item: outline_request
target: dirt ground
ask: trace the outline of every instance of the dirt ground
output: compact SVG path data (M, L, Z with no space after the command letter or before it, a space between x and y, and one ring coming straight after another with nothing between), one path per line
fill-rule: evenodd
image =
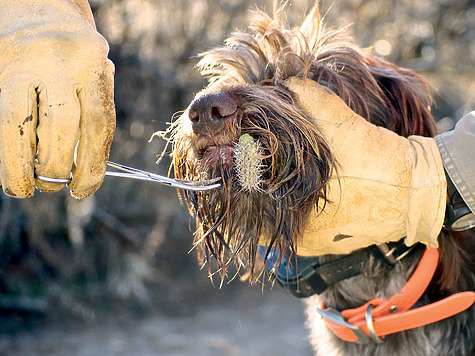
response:
M312 355L307 336L302 302L277 286L263 294L259 289L243 285L230 295L217 289L205 300L197 296L198 303L184 315L171 315L166 312L166 306L159 306L156 311L146 317L136 318L111 317L86 323L56 323L9 335L0 335L0 355L11 356L23 355L74 356L99 355L103 356L130 355L146 356L150 355L237 356L257 356L261 355L284 356L291 355L308 356Z

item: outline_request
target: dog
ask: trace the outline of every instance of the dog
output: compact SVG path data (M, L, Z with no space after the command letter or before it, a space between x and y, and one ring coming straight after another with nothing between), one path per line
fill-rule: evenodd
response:
M419 75L378 58L359 48L343 35L343 30L324 30L317 2L299 29L289 29L285 23L284 6L276 9L272 17L259 10L252 12L249 32L237 32L226 40L226 46L212 49L202 54L198 66L202 74L209 78L209 85L197 95L183 115L173 123L165 135L172 144L172 167L177 178L198 180L221 177L223 187L209 192L184 192L183 197L197 225L194 244L202 261L211 269L212 264L225 278L231 261L249 269L252 282L258 279L259 239L264 234L270 242L262 255L265 263L276 266L285 262L286 254L296 252L298 237L303 233L313 207L328 205L326 187L335 165L331 150L316 127L297 105L294 95L284 84L292 76L310 79L328 88L336 94L355 112L373 124L387 128L404 137L411 135L430 136L437 135L437 126L430 112L431 97L427 85ZM305 299L311 343L317 355L468 355L474 351L475 325L475 311L474 307L437 322L369 340L346 341L336 336L317 311L323 305L338 310L358 307L377 297L390 298L398 293L414 271L426 249L419 243L401 254L401 259L389 267L387 262L370 253L359 262L360 274L328 285L324 291ZM438 239L440 256L435 274L415 306L426 305L458 292L474 290L475 266L473 250L474 229L456 233L443 229ZM260 185L243 190L234 168L236 145L242 134L249 134L260 142ZM315 256L313 260L321 264L339 261L344 255ZM400 244L392 247L392 251L400 249Z

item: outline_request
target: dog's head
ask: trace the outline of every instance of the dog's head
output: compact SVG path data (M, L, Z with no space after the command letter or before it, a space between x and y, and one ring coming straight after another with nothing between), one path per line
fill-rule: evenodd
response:
M377 125L384 126L404 136L415 134L428 136L435 134L435 125L429 111L430 97L425 84L416 74L374 57L344 39L341 31L324 31L317 4L299 28L289 29L284 24L282 8L277 9L274 19L259 11L253 12L249 33L235 33L225 41L227 46L213 49L203 54L198 65L203 75L210 77L210 85L198 94L181 117L173 125L169 132L173 145L173 166L176 177L184 179L199 179L222 177L223 188L208 192L185 192L184 196L191 213L197 218L195 242L205 260L215 258L224 272L228 261L236 258L253 268L259 240L264 235L269 247L277 247L281 253L295 250L311 211L317 206L324 208L326 200L326 184L336 166L332 154L312 119L297 106L295 95L286 86L286 80L292 77L308 78L326 86L342 98L355 112ZM259 178L252 186L243 186L236 165L240 152L236 147L240 137L249 133L257 146Z

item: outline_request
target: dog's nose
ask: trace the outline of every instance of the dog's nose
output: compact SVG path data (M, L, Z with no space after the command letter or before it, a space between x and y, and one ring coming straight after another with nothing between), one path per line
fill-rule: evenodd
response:
M189 110L189 118L193 125L194 132L198 134L202 134L218 132L225 125L225 121L234 115L237 111L237 104L230 94L223 92L206 94L194 100L191 104Z

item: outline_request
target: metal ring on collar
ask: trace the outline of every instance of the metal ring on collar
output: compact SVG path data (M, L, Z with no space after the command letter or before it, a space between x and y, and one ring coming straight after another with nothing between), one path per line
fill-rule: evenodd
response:
M68 178L53 178L39 175L35 175L38 180L39 178L39 180L51 183L66 184L70 183L72 179Z
M374 342L379 344L383 342L384 341L380 338L379 338L375 331L373 324L372 312L373 306L372 304L369 304L367 308L365 316L368 329L371 338Z
M321 309L317 308L317 312L325 319L340 326L347 328L353 332L358 339L355 343L363 344L367 344L370 340L366 333L358 326L354 324L347 322L343 316L340 312L332 308Z

